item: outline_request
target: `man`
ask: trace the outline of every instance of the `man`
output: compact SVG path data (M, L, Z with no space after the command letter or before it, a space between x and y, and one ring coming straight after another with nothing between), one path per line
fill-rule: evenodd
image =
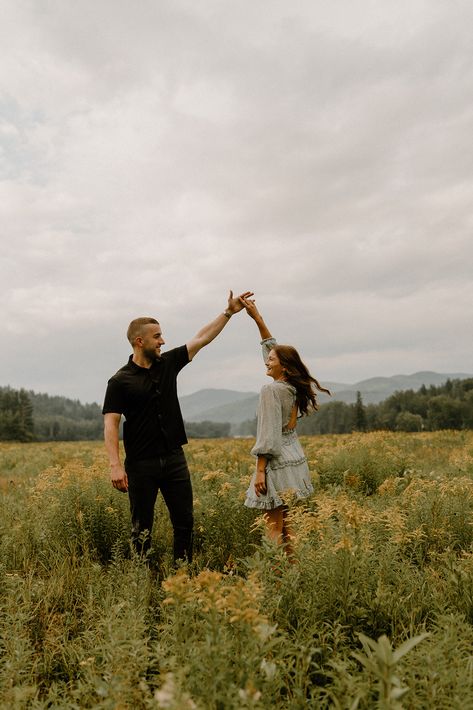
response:
M177 395L177 376L180 370L191 361L198 352L218 336L233 315L244 308L243 300L254 294L247 292L235 298L230 290L226 310L204 327L186 344L161 354L161 348L165 343L160 325L155 318L136 318L130 324L126 335L134 351L128 362L109 380L103 408L105 445L110 459L112 485L119 491L128 491L132 522L132 544L139 553L145 553L149 550L156 498L160 490L168 509L174 533L174 560L192 560L193 502L191 481L182 446L187 440ZM124 430L125 464L121 463L119 452L119 425L122 414L125 418Z

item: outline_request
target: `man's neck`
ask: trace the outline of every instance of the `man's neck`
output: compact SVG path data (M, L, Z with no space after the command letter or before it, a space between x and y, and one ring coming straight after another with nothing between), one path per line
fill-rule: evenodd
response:
M132 357L132 361L138 366L143 368L150 369L153 364L153 360L152 362L148 357L144 356L141 352L134 352Z

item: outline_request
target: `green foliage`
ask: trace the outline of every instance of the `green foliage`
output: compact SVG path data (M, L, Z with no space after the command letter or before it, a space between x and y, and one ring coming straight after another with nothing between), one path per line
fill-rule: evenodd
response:
M377 642L361 633L358 634L365 654L357 653L352 654L376 680L376 692L377 698L376 706L382 710L399 710L403 707L399 701L409 692L409 687L402 687L402 683L395 674L396 667L401 659L418 644L426 638L428 634L424 634L408 639L395 650L392 648L390 640L384 635L379 638Z
M14 441L27 442L33 440L33 413L31 401L27 392L24 389L16 390L9 388L0 388L0 441Z
M353 436L341 440L339 446L333 449L329 448L323 449L317 457L315 465L322 485L347 486L352 489L368 494L373 494L387 478L392 476L399 477L404 476L411 466L412 458L409 453L392 444L393 440L388 435L381 437L377 434L365 436Z
M302 434L320 434L335 433L339 434L352 432L355 427L354 422L354 407L341 401L334 401L320 406L320 408L318 412L307 417L300 418L298 424L298 431Z
M150 568L129 552L129 517L127 497L111 488L102 444L88 443L1 444L0 449L0 706L7 708L117 708L195 710L339 708L349 710L473 707L472 675L473 637L473 433L448 432L407 434L382 432L308 438L303 441L318 488L312 498L291 507L290 520L295 555L290 559L263 536L260 513L243 508L242 501L254 463L248 440L196 440L187 448L196 499L196 554L193 566L171 570L171 529L163 503L158 503L152 543L156 566Z
M77 400L73 400L63 397L29 392L33 405L35 438L39 441L76 441L101 439L103 435L103 420L100 407L97 403L83 404Z
M378 405L371 404L364 406L361 397L361 393L357 393L357 402L353 404L336 401L322 405L317 413L300 420L299 431L303 434L347 433L368 430L414 431L450 429L473 429L473 378L464 380L448 380L444 385L427 387L423 386L416 392L409 390L396 392Z
M365 408L363 404L361 393L360 391L357 391L356 396L356 402L354 408L354 426L355 430L360 431L366 431L367 427L367 417Z
M103 419L99 405L95 403L83 404L79 401L57 396L52 396L8 388L0 388L0 441L82 441L103 439ZM185 422L186 430L189 438L224 438L229 436L231 425L227 423L205 421L201 422Z
M100 408L97 404L85 404L62 397L27 392L23 389L18 391L8 388L0 388L0 440L7 441L70 441L93 440L103 437L103 421Z
M418 432L422 430L424 425L424 422L420 414L414 414L409 411L402 411L397 414L395 421L395 429L398 431L414 432Z
M473 379L460 380L448 380L444 385L427 387L423 386L416 392L409 390L397 392L378 405L370 404L364 405L360 391L354 404L347 404L341 401L334 401L321 405L319 411L299 420L298 431L303 435L385 430L414 432L447 429L473 429ZM82 404L77 400L0 387L0 440L9 441L68 441L101 440L103 435L103 421L99 404ZM231 425L227 422L186 422L185 427L190 438L225 438L231 433L237 436L254 436L256 432L256 418Z
M203 421L201 422L185 422L185 427L188 438L224 438L229 436L231 427L230 423L221 423L209 421Z

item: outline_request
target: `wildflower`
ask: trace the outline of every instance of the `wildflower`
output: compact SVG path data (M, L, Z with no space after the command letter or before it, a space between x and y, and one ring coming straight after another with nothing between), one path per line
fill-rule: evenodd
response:
M345 550L351 553L356 551L356 547L352 539L346 535L343 535L338 543L334 546L334 550L337 551L341 549Z
M349 471L346 471L344 475L344 481L345 485L351 488L355 489L359 487L361 479L360 479L359 475L353 473Z
M268 681L272 681L276 675L277 667L275 663L271 661L269 661L264 657L261 662L260 667L262 671L265 675Z
M401 477L387 477L383 482L378 488L378 493L381 495L393 495L398 493L400 487L405 484L405 479Z
M261 692L256 689L251 680L247 682L247 683L244 689L239 689L239 696L243 701L250 702L253 704L257 703L261 697Z
M162 582L162 586L167 595L163 601L163 604L168 605L176 604L176 602L183 603L193 600L193 592L191 588L189 577L184 569L180 569L178 572Z
M229 491L231 490L235 487L229 482L224 482L220 488L217 495L220 496L226 495L225 494Z
M203 476L201 480L204 481L210 481L219 479L224 478L226 478L226 474L222 471L221 470L218 470L214 471L210 471Z
M163 685L159 689L155 691L154 698L157 703L159 708L175 708L179 707L180 710L193 710L197 708L197 706L187 693L181 693L177 691L173 673L166 673Z
M81 661L80 661L79 665L82 666L86 666L91 664L95 661L94 657L88 657L88 658Z
M267 623L261 623L256 627L256 631L259 638L263 643L266 643L270 637L274 634L277 629L277 625L271 625Z

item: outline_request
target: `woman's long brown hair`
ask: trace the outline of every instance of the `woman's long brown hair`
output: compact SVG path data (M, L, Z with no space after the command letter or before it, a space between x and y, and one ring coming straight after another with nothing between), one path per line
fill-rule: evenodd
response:
M301 414L304 415L308 413L310 409L317 410L318 406L314 386L317 390L332 395L329 390L321 386L317 380L310 374L308 369L301 359L296 349L293 346L276 344L271 348L275 351L283 369L287 381L296 388L296 403Z

